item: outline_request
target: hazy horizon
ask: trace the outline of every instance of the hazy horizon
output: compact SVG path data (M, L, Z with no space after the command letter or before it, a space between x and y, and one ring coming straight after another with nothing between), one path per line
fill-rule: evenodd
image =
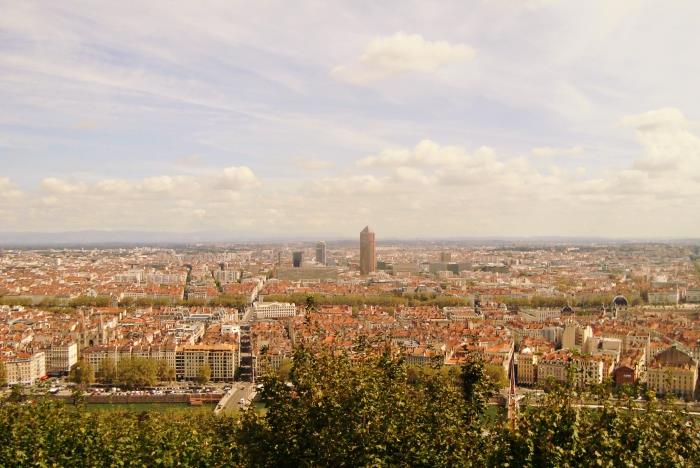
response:
M366 223L374 227L379 239L533 237L640 239L685 239L700 236L700 69L692 44L700 42L698 2L561 2L556 0L443 2L438 6L422 2L273 2L269 3L201 2L150 2L146 5L106 4L0 0L0 102L4 103L0 123L0 233L112 232L219 233L250 239L340 236L351 240Z
M258 236L223 232L217 233L202 231L185 232L141 231L113 231L88 230L83 231L39 232L0 232L0 248L15 247L25 248L38 247L122 246L173 246L229 244L234 245L287 244L302 243L311 245L320 240L338 244L359 243L359 236L322 235L272 236ZM531 246L544 245L582 245L640 243L700 244L700 238L679 237L675 238L651 237L558 236L557 236L469 236L377 237L377 243L386 245L394 243L430 243L464 245L527 245Z

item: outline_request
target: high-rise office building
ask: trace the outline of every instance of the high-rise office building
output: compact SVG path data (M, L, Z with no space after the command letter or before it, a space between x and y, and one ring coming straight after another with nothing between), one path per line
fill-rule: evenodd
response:
M369 226L367 226L360 232L360 271L362 275L366 275L372 272L376 271L375 233L370 230Z
M326 252L326 243L323 241L319 241L316 245L316 262L322 265L327 265Z
M444 251L440 253L440 262L445 262L443 263L451 262L451 252Z
M303 256L303 252L301 251L294 251L292 255L292 263L294 268L300 268L302 264Z

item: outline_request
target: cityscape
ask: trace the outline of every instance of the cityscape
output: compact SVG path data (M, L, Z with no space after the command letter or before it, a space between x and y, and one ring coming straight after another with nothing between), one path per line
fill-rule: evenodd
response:
M0 467L519 467L700 467L700 92L700 61L692 44L700 43L700 2L517 0L299 1L151 0L143 2L0 0Z
M328 343L334 349L353 354L360 336L371 340L379 350L388 348L412 366L461 366L469 351L479 351L504 390L511 379L526 392L547 386L552 380L565 384L574 370L575 386L604 384L644 388L660 396L670 393L690 403L698 398L698 363L700 359L700 246L669 243L594 243L573 246L565 243L477 245L444 242L382 243L368 225L359 232L359 243L349 241L282 244L110 248L3 250L0 262L3 359L7 385L32 385L53 377L66 377L79 361L88 363L100 382L104 363L117 367L122 359L140 358L164 363L172 381L199 382L206 367L206 382L255 382L255 378L289 365L297 342L312 339Z

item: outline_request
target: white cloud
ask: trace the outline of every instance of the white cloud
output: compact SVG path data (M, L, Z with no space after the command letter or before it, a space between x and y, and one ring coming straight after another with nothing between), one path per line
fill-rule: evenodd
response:
M86 188L85 184L81 183L77 183L73 184L62 179L53 177L48 177L42 180L42 187L46 190L51 193L58 194L67 194L84 192Z
M141 184L142 189L147 192L169 192L175 189L177 185L179 185L175 178L170 176L159 176L153 177L145 178ZM180 183L184 182L187 179L181 178Z
M336 66L332 71L332 75L348 81L361 84L408 72L431 72L449 64L470 61L475 55L474 49L464 44L454 44L444 41L428 41L418 34L409 34L398 32L392 36L375 38L368 43L363 54L353 64Z
M533 148L531 152L533 156L543 157L566 156L575 156L582 155L584 151L583 147L579 146L567 147L564 148L558 147L542 146L544 147L539 147Z
M431 166L438 166L451 165L468 162L470 157L463 147L451 146L442 146L431 140L422 140L414 149L398 148L392 148L383 150L379 154L366 157L358 161L358 166L363 167L383 166L384 167L394 167L410 165ZM479 150L480 157L486 156L491 151L488 147L484 147Z
M161 200L165 202L175 201L179 203L185 199L203 199L214 196L212 192L222 190L229 194L229 199L235 199L237 193L257 187L261 183L251 169L245 166L232 166L216 171L211 171L195 176L176 176L164 175L132 180L124 179L104 179L91 183L81 182L71 183L59 178L51 177L43 179L41 185L43 189L51 194L47 199L71 199L75 200L112 198L118 195L123 200Z
M507 226L511 221L520 220L512 228L533 233L563 233L573 235L587 234L610 235L610 229L621 235L661 235L677 232L679 216L684 220L700 208L700 139L686 129L691 125L676 113L664 111L658 114L648 113L640 117L632 116L625 121L640 123L636 127L642 153L628 167L593 178L586 178L587 168L582 166L569 169L554 165L541 170L532 165L527 157L501 158L492 148L484 147L471 151L461 146L443 146L431 140L425 140L412 148L394 147L359 160L357 166L362 170L380 170L388 175L381 178L368 174L350 179L325 179L324 202L342 205L342 200L354 195L373 198L369 218L391 219L390 206L401 206L403 217L419 216L461 230L469 223L452 221L455 214L473 219L492 220L482 225ZM582 154L578 146L565 147L549 147L533 153L542 156ZM650 161L674 161L678 164L663 170L645 165ZM644 216L639 216L640 211L656 213L665 222L664 227ZM410 224L405 218L392 218L392 222L405 227ZM359 181L372 181L367 190ZM593 215L597 221L594 225L587 224ZM662 124L649 116L660 115ZM686 155L681 162L677 155ZM683 222L686 227L694 222Z
M22 197L23 193L9 178L5 177L0 177L0 200L13 200Z
M408 167L402 166L395 169L394 174L395 178L400 182L409 182L421 185L427 185L431 184L434 180L434 178L425 174L422 170L412 167Z
M625 116L621 122L624 126L634 128L639 142L645 150L644 155L635 162L634 167L639 170L646 171L653 175L664 173L665 177L669 177L671 171L677 171L676 177L683 178L700 176L700 139L688 130L690 123L679 109L673 108L665 108L639 114Z
M641 151L636 159L616 171L594 171L595 177L587 175L585 166L536 164L528 154L512 158L488 146L471 148L424 139L413 146L394 146L357 160L355 167L338 169L328 168L328 175L291 176L261 180L248 166L235 166L188 175L166 175L133 179L104 179L93 182L46 177L37 189L27 191L20 201L8 201L1 193L17 189L8 178L0 178L1 209L13 216L24 212L27 230L46 228L48 218L53 229L112 228L176 230L243 230L252 235L333 233L347 236L369 222L384 236L590 234L610 235L608 226L614 226L614 234L635 235L642 232L647 235L677 232L679 219L685 229L700 228L692 214L700 209L700 139L688 129L694 125L672 111L625 118L635 129ZM549 147L542 155L576 153L575 146ZM648 161L674 162L663 167ZM657 213L652 217L640 213Z
M259 184L259 181L251 169L246 166L234 166L223 169L223 173L219 178L219 182L217 186L222 189L236 191L253 187Z
M257 189L261 183L251 169L245 166L233 166L216 170L211 170L194 175L165 175L135 179L105 179L94 181L73 180L69 181L55 177L48 177L42 180L38 190L28 191L23 202L9 201L7 206L14 212L23 213L26 224L22 229L106 229L201 230L213 227L231 229L243 223L238 217L245 217L249 223L255 220ZM1 193L6 186L15 191L14 185L0 177L0 202L4 201Z
M98 192L113 193L126 193L134 189L134 184L130 182L125 180L113 179L105 179L99 181L95 184L95 188Z

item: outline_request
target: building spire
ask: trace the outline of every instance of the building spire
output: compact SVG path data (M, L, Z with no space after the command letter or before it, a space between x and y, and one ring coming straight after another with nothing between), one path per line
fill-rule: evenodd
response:
M509 365L509 371L510 383L508 391L507 406L507 416L511 430L514 430L519 410L519 400L520 398L517 394L517 390L515 376L515 366L514 368L515 353L511 353Z

